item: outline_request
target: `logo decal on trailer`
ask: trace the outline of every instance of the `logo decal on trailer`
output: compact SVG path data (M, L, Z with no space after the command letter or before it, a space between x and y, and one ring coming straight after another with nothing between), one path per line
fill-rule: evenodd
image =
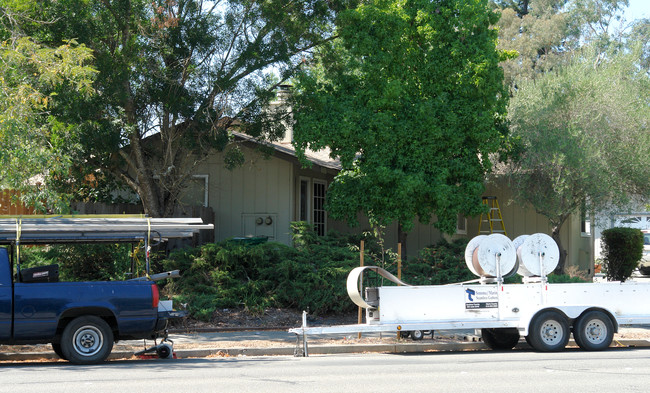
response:
M467 310L473 310L494 308L498 308L498 297L496 288L476 287L468 287L465 291L465 305Z

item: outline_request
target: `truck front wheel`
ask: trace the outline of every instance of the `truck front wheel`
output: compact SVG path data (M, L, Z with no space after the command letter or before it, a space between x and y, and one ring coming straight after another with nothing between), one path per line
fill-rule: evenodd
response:
M100 318L95 316L81 316L71 321L65 328L61 337L61 349L65 358L72 363L79 364L94 364L102 362L108 357L112 349L114 340L113 333L107 322Z
M535 350L546 352L563 350L566 346L568 342L570 333L568 321L561 313L552 310L548 310L542 312L535 317L530 324L529 333L527 337L527 341Z
M576 343L584 350L592 351L605 349L609 347L613 339L614 329L613 324L608 315L600 311L593 310L587 312L580 317L578 319L574 325L574 338Z

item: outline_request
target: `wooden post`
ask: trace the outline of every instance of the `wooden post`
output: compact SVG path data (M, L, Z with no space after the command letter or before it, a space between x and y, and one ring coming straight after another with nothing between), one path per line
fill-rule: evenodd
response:
M402 253L401 250L402 244L398 242L397 261L397 275L399 280L401 281L401 272L402 262L401 257ZM399 340L401 337L399 330L397 333L397 339ZM402 284L398 284L398 286L400 285Z
M361 240L360 245L360 267L364 267L364 242L365 241ZM358 323L360 324L362 323L363 311L362 307L358 306ZM358 282L359 288L359 292L363 291L362 285L363 285L362 281L362 277L361 275L361 279L359 283ZM360 331L358 334L358 340L359 338L360 340L362 335Z
M402 253L402 244L400 243L398 243L397 259L398 267L397 274L398 272L398 279L401 280L402 261L401 257Z

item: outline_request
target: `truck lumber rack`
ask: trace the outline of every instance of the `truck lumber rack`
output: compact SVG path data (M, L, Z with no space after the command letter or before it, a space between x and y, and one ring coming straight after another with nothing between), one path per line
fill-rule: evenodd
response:
M154 218L138 215L113 215L109 216L89 215L65 216L0 216L0 245L23 244L85 243L108 242L137 242L152 239L162 240L184 238L190 238L201 230L211 230L215 227L211 224L204 224L200 218Z
M0 245L8 245L16 248L16 262L18 273L20 269L20 245L57 244L84 243L144 243L147 276L150 269L149 259L152 240L162 241L172 239L191 238L201 230L214 230L213 224L204 224L201 218L153 218L142 215L32 215L28 216L0 216Z

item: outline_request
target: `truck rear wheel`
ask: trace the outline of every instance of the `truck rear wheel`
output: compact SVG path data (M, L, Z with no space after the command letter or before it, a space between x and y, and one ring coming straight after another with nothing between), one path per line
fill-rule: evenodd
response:
M490 349L497 350L508 350L514 348L519 341L520 337L519 331L515 328L483 328L481 331L483 341Z
M570 333L568 321L561 313L551 310L540 312L532 321L529 328L529 334L527 338L528 343L535 349L542 352L559 351L563 350L566 346L568 342Z
M574 341L584 350L593 351L605 349L609 347L613 339L614 329L613 324L609 316L601 311L593 310L587 312L580 316L574 325Z
M113 332L107 322L100 318L95 316L81 316L71 321L65 328L61 337L61 348L66 360L76 364L94 364L102 362L108 357L112 349L114 340Z

